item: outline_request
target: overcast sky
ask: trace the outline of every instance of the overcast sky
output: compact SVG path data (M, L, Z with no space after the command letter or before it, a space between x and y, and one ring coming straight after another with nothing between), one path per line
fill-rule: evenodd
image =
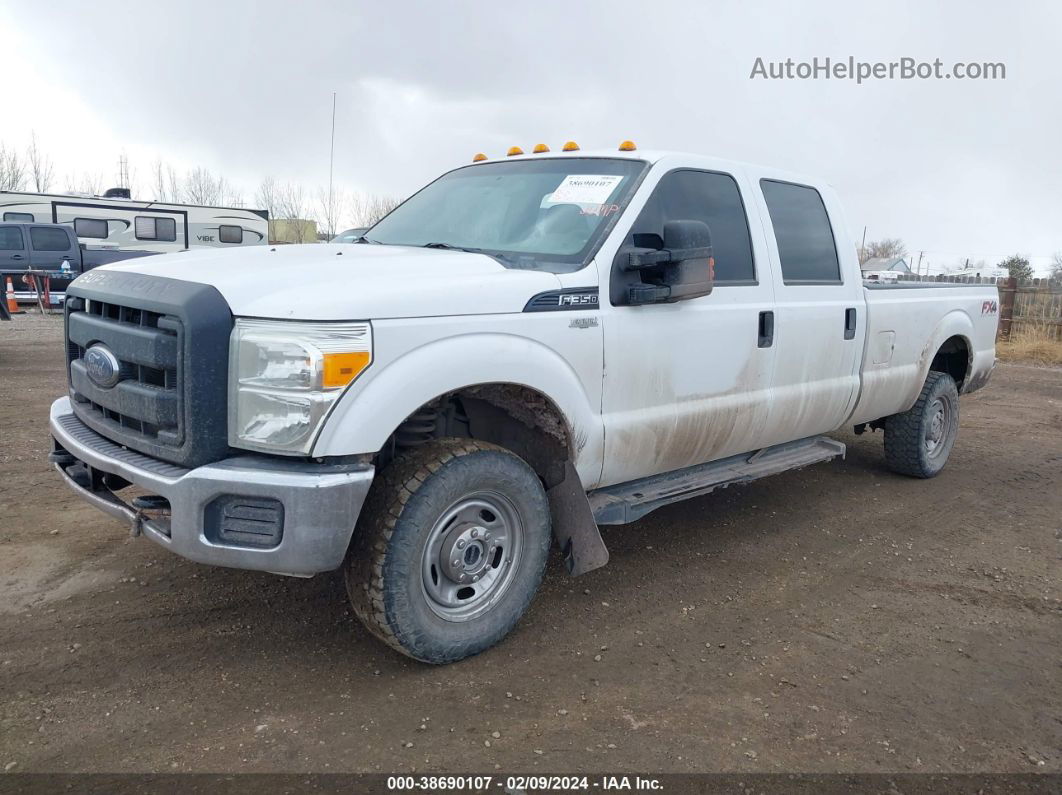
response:
M337 93L335 175L341 187L403 196L479 151L497 154L509 146L576 139L584 148L610 146L630 137L644 148L685 150L765 164L824 177L841 192L853 238L901 237L916 257L921 249L932 264L951 264L966 256L994 263L1009 253L1024 252L1041 268L1062 245L1062 2L763 3L737 2L351 2L33 2L0 0L0 74L4 75L0 142L22 148L33 132L55 162L59 188L71 172L102 172L110 185L124 151L139 183L146 186L151 163L158 157L182 170L202 165L240 185L248 201L263 175L304 183L309 191L327 184L332 91ZM814 57L888 62L907 56L923 61L1004 62L1005 80L778 80L749 79L756 59L804 61Z

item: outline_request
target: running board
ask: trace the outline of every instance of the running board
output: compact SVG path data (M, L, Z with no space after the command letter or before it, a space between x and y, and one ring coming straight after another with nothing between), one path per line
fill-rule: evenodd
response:
M815 436L703 464L589 492L588 497L597 524L623 524L636 521L657 508L678 501L707 494L718 488L745 483L767 476L844 456L846 447L844 443L822 436Z

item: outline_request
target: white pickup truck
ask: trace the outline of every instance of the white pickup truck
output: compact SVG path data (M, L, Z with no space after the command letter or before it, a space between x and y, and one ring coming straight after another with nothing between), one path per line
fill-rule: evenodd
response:
M998 296L993 287L864 283L836 194L822 182L770 169L688 154L638 151L627 141L618 151L547 151L478 160L434 180L351 244L192 252L107 265L79 277L68 290L66 320L69 393L50 409L54 467L83 498L175 553L210 564L306 576L343 567L354 610L373 633L402 653L429 663L448 663L489 648L515 627L540 583L553 537L573 575L601 566L608 557L598 526L634 521L656 507L717 488L844 455L845 445L822 435L843 427L884 429L885 460L897 472L926 479L943 468L958 433L959 395L983 387L993 368Z

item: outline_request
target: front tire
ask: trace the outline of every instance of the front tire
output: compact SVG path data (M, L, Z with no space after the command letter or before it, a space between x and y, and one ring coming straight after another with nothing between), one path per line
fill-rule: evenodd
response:
M467 439L441 439L400 454L378 477L365 504L345 566L345 582L355 613L372 633L406 656L432 664L450 663L478 653L502 640L522 617L541 582L548 556L551 534L549 506L544 488L530 465L502 447Z
M886 463L893 471L914 477L927 478L936 476L946 464L957 436L959 421L959 403L957 386L951 376L943 372L931 371L914 406L906 412L888 417L885 422L885 435L884 442Z

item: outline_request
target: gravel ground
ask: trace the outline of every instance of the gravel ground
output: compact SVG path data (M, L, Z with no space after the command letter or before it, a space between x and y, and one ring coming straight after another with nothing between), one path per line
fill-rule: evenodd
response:
M0 767L10 771L425 771L444 772L709 771L1062 771L1062 370L1001 364L987 389L962 401L962 429L948 469L932 482L897 477L883 469L880 435L839 435L850 446L847 460L784 475L659 510L637 524L605 530L613 561L605 569L571 580L556 557L530 613L506 643L478 657L445 668L424 667L387 650L354 621L337 574L305 580L197 566L138 538L71 495L46 464L48 403L64 391L60 319L23 315L0 327Z

